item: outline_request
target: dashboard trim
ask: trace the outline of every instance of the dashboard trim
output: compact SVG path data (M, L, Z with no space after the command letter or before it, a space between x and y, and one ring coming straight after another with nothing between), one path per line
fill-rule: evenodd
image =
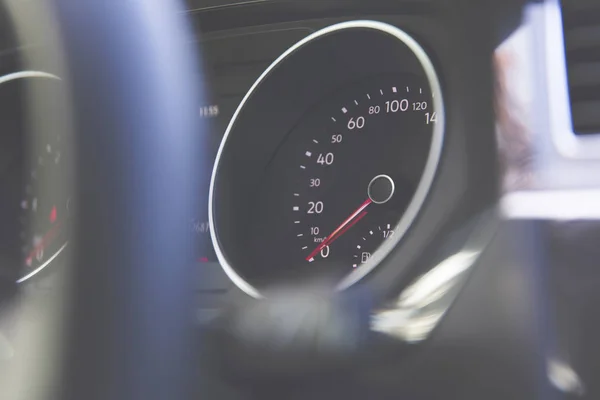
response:
M538 6L541 14L534 14L534 24L541 27L543 38L543 53L540 58L545 61L546 75L546 86L548 93L548 115L550 119L550 132L558 153L566 159L583 160L597 160L600 156L600 139L597 133L585 136L579 136L574 133L572 122L572 116L568 84L567 63L564 42L564 35L561 6L559 0L548 0L543 4Z

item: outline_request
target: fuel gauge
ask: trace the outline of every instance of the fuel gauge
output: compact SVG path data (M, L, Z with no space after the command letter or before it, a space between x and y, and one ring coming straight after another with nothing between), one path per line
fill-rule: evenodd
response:
M369 260L374 252L388 239L394 235L394 226L388 222L369 225L363 228L362 235L358 237L358 242L353 247L352 266L353 270L358 268Z

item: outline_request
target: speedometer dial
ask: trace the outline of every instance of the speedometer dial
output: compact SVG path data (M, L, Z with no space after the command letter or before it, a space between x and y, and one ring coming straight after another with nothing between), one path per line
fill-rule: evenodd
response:
M397 232L399 237L406 229L421 204L412 203L413 210L408 210L425 172L431 147L433 127L437 121L437 113L432 104L432 95L426 83L410 73L370 78L335 93L312 111L292 130L268 167L260 192L264 193L257 206L259 218L254 222L262 234L256 236L256 243L270 243L269 259L261 261L272 266L267 269L292 278L312 270L311 276L320 273L339 277L351 273L359 275L370 267L367 261L358 263L353 259L366 227L386 220L386 230ZM377 235L369 241L371 254L393 236Z
M240 289L253 296L260 296L260 289L273 284L326 277L333 280L338 289L346 289L376 267L388 256L411 227L425 201L436 172L442 149L444 130L444 114L441 88L432 63L420 45L406 33L390 25L373 21L350 21L325 28L309 36L290 48L265 71L243 99L228 128L218 153L212 179L209 216L215 251L226 273ZM366 247L359 263L356 258L362 240ZM369 235L370 230L384 225L385 233Z

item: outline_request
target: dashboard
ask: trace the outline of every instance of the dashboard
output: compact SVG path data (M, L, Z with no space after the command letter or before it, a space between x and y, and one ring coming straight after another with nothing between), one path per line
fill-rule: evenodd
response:
M210 207L189 218L190 234L195 235L198 249L196 260L213 277L202 283L220 290L232 287L259 298L261 290L278 284L323 279L339 289L348 288L375 270L384 274L380 281L370 276L375 285L398 282L418 273L408 267L418 260L405 257L411 251L406 249L386 272L378 266L404 246L419 251L436 240L486 207L495 197L494 135L476 135L467 125L487 126L491 134L491 84L474 59L471 71L455 68L451 60L465 50L460 47L447 12L428 3L405 5L407 12L387 13L395 6L386 1L368 6L358 1L341 11L336 1L325 7L299 6L315 16L286 21L275 15L270 25L261 20L260 9L275 13L288 2L256 2L198 7L189 13L200 29L198 47L205 56L203 66L208 94L197 115L208 122L206 168L214 173L199 180L205 183ZM21 133L27 131L25 104L11 100L32 91L42 96L61 96L61 79L53 68L19 70L20 56L17 51L6 56L4 120L19 121L4 149L14 160L5 167L3 186L11 196L10 205L2 209L6 216L7 259L23 266L18 282L48 275L60 261L60 255L67 247L74 205L67 186L71 179L69 139L61 138L61 126L47 129L58 131L41 138ZM257 18L237 27L211 25L224 14L228 24L239 22L236 15L242 11L257 13ZM49 112L47 126L57 125L58 110ZM465 96L474 108L469 111L456 105ZM492 38L482 38L482 45L492 46ZM475 156L467 147L484 148ZM424 236L415 244L408 236ZM340 17L323 17L329 13L341 12ZM378 292L394 291L392 287L381 287ZM480 159L477 170L468 167ZM341 15L358 12L359 18Z
M357 381L336 385L342 377L307 379L290 398L350 398L393 393L416 398L442 398L449 393L458 398L533 398L547 388L538 381L543 376L552 392L593 396L595 387L581 384L595 373L561 327L564 321L577 327L582 322L570 315L574 302L547 299L565 290L567 261L560 257L573 247L572 238L594 230L593 224L564 238L565 225L599 215L587 197L570 189L593 190L596 154L578 155L594 141L587 118L585 135L571 132L568 140L554 134L557 98L555 85L547 83L553 72L550 51L541 52L560 2L491 1L327 0L316 2L284 0L227 1L188 0L185 15L194 29L193 45L200 56L197 73L205 96L197 106L197 117L206 128L198 132L204 147L198 176L204 205L185 220L194 249L196 317L199 326L210 326L232 302L252 316L253 305L278 299L279 290L301 291L315 288L340 295L360 293L372 306L368 329L410 347L400 355L352 369ZM0 50L0 151L0 264L6 265L20 292L37 296L63 290L59 283L69 259L79 212L73 184L77 160L64 116L68 88L55 61L31 63L7 23L0 36L7 41ZM259 398L281 398L290 394L263 378L240 382L237 368L233 379L209 383L210 393L228 393L224 398L242 398L227 390L250 391ZM266 366L267 361L237 361L244 374ZM0 323L0 356L3 336L11 342L11 322ZM566 155L561 143L579 149ZM547 272L542 254L552 254ZM44 48L43 36L32 44Z

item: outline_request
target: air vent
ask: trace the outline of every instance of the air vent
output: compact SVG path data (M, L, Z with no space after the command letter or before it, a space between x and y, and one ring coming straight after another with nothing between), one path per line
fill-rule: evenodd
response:
M562 0L562 14L570 100L573 130L578 135L600 134L600 0Z

